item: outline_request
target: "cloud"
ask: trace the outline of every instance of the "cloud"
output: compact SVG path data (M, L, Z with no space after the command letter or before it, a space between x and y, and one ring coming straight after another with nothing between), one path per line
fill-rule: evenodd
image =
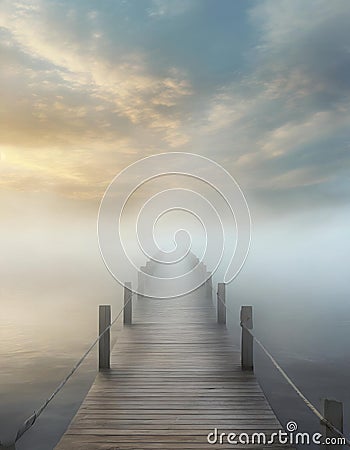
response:
M177 16L182 14L192 9L195 3L195 0L179 0L175 1L169 0L152 0L152 4L149 10L149 16L151 17L160 18Z
M86 27L89 31L82 40L74 31L75 26L81 19L74 9L68 10L62 22L54 19L54 11L58 8L54 3L36 0L30 8L22 1L3 2L0 24L7 33L10 44L25 55L29 55L37 66L41 63L45 68L30 71L30 92L40 91L40 102L34 103L34 115L39 119L44 120L52 114L51 101L53 95L65 90L77 97L77 93L84 97L79 105L73 111L77 122L87 116L89 107L95 107L102 104L100 110L108 111L110 117L122 117L134 125L157 130L160 138L172 144L173 129L178 127L179 117L175 107L182 98L190 95L191 91L189 84L179 71L169 68L168 73L156 75L149 71L144 56L137 51L131 54L119 53L113 61L103 55L103 45L109 45L107 34L96 25L91 27L90 23L97 13L88 11L84 20L90 22ZM62 114L70 123L72 108L62 98L60 102ZM47 102L42 92L43 87L47 92ZM108 126L108 120L101 125Z
M313 89L310 93L314 96L310 99L316 107L331 107L334 102L340 100L344 93L348 94L350 87L349 75L350 67L350 50L349 43L350 33L348 25L350 18L350 11L349 2L342 0L336 0L331 3L324 0L313 0L306 3L299 0L292 2L283 0L277 4L269 0L261 3L251 10L250 15L252 21L261 31L260 43L259 47L260 61L265 60L265 65L272 64L271 69L285 74L295 72L295 67L306 83L312 79Z
M0 48L4 65L0 75L2 103L0 124L2 150L6 155L5 184L23 186L36 177L41 190L56 188L68 195L69 189L84 196L101 195L101 190L117 171L139 158L154 153L177 149L201 153L216 160L232 172L244 187L269 199L272 190L288 191L300 196L305 186L319 192L339 184L344 186L344 169L349 163L350 48L349 7L347 0L311 0L306 4L300 0L263 1L252 3L223 1L216 15L212 2L153 1L144 3L119 1L113 4L103 1L93 8L86 2L60 2L37 0L31 2L3 0L0 7ZM94 194L88 184L96 185Z
M256 4L249 12L249 19L257 32L259 39L249 56L250 70L234 81L220 87L212 97L205 114L201 118L201 134L207 130L212 145L220 139L222 145L216 146L219 155L226 161L233 173L238 173L245 185L259 193L265 189L267 202L272 189L284 191L288 189L295 192L297 196L306 194L300 188L313 185L316 191L336 180L341 184L344 177L344 167L349 165L350 156L348 151L350 114L350 49L346 43L350 41L350 30L348 26L350 15L349 3L341 0L330 3L322 0L307 2L283 0L279 2L267 0ZM229 153L231 158L224 158Z
M36 0L31 3L5 0L0 7L0 49L4 65L0 75L2 104L0 115L1 144L7 155L7 167L1 166L3 186L32 189L36 177L36 189L50 189L54 186L65 191L64 184L75 185L74 191L86 192L89 182L96 185L94 196L101 195L101 189L130 159L130 155L147 154L154 145L173 148L183 145L188 139L181 129L182 122L181 105L184 99L191 96L191 87L184 73L172 66L156 74L148 64L146 55L136 48L132 52L117 48L111 57L111 50L115 43L109 29L99 22L100 13L77 4L62 9L56 2ZM80 165L80 157L90 163ZM111 158L107 156L108 152L115 152ZM113 160L113 173L110 164Z

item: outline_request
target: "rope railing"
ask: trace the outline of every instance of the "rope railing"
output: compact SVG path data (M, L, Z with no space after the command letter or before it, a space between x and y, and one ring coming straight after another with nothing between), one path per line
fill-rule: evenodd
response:
M15 438L13 442L4 444L0 442L0 448L14 448L15 443L32 427L38 418L51 402L64 387L69 380L82 364L97 344L106 334L113 326L121 316L126 308L128 307L132 300L134 294L131 293L121 309L115 317L111 322L98 336L91 344L81 357L72 368L65 378L61 381L57 387L52 393L36 411L25 420L18 430ZM125 288L128 292L131 292L129 286Z
M103 326L101 332L101 322L100 325L100 332L98 336L92 343L53 392L37 410L25 420L18 430L15 438L12 442L4 444L0 442L0 449L15 449L15 444L34 424L38 418L66 384L82 364L93 349L108 333L108 341L109 339L109 332L114 325L124 312L124 324L131 324L133 294L130 283L126 283L124 291L124 305L112 321L107 326ZM322 414L302 392L283 369L272 355L252 331L252 320L251 307L242 307L242 310L246 308L245 312L241 317L240 325L242 329L242 333L246 335L246 340L251 339L251 344L245 350L243 349L244 339L242 339L242 352L246 350L247 356L242 355L242 368L244 368L243 358L252 359L252 344L254 340L288 384L316 417L320 420L321 424L343 439L345 445L350 447L350 440L343 432ZM214 290L211 279L210 283L206 283L209 292L213 292L217 295L218 317L218 323L226 323L226 311L233 315L234 313L225 301L225 287L224 283L219 283L217 292ZM252 370L253 365L251 360L251 368L249 362L246 369ZM225 309L225 314L221 311Z
M301 391L291 379L284 370L257 337L252 333L251 329L246 327L245 323L241 322L240 325L251 335L254 340L268 357L274 366L280 373L282 376L293 389L311 411L320 420L322 424L326 426L331 430L336 433L345 440L345 444L350 447L350 440L345 436L343 432L336 427L327 419L320 412Z
M240 322L240 326L246 331L262 350L270 360L274 366L293 390L306 405L313 414L320 420L321 424L325 426L344 440L344 445L350 447L350 439L337 427L332 424L301 391L284 370L272 355L262 343L255 335L252 331L251 327L248 327L247 324L251 321L251 317L248 318ZM225 300L222 296L219 291L219 289L216 293L213 287L212 290L217 297L218 302L231 314L234 314L227 304Z

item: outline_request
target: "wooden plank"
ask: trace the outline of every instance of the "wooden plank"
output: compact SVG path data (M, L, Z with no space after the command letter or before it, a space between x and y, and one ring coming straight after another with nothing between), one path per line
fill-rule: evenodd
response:
M180 298L170 300L148 299L141 296L135 300L133 310L133 323L122 329L117 337L117 342L111 353L111 370L100 372L70 426L55 450L158 450L192 450L216 448L207 442L207 435L216 428L222 432L248 433L263 432L268 436L281 429L281 425L267 401L253 373L241 370L241 357L238 343L233 343L228 330L216 323L216 312L207 286L203 285L198 290ZM245 444L233 446L237 449L256 449L262 446ZM291 449L276 443L263 448ZM232 444L222 443L218 448L223 449L232 448Z

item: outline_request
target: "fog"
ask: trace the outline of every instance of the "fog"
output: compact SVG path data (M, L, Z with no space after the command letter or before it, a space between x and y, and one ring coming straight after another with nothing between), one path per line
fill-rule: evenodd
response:
M2 199L0 275L1 279L0 377L1 393L1 436L13 434L20 422L34 410L52 391L96 335L97 325L97 305L103 303L112 304L113 316L121 307L122 289L107 270L100 255L96 234L96 221L98 206L76 200L63 200L58 197L17 193ZM350 317L348 268L350 247L348 228L350 209L344 207L316 209L310 212L260 215L251 207L253 227L250 254L241 272L227 288L228 322L235 344L239 344L239 307L244 304L254 305L254 331L301 388L317 403L322 396L330 394L344 400L346 415L350 407L350 399L345 381L350 373L349 355ZM58 440L94 377L96 362L94 351L85 366L74 376L65 393L57 397L35 426L21 442L19 448L49 449ZM257 374L281 420L293 419L305 427L319 426L307 414L305 408L278 377L270 364L257 351ZM222 280L223 267L214 276L215 283ZM194 247L198 248L201 244L193 237ZM167 240L166 229L160 239ZM212 271L209 257L205 262ZM185 218L180 227L186 228Z

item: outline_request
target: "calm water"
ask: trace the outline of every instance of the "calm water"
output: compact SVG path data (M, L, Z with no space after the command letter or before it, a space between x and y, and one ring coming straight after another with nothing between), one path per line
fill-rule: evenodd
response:
M52 391L85 349L96 333L97 302L90 300L59 303L54 309L41 298L31 302L25 298L27 293L14 290L6 295L10 301L2 307L1 348L0 358L1 370L1 408L0 413L1 437L11 436L23 419L31 413ZM322 396L344 400L346 420L350 410L350 395L348 384L350 374L349 325L349 308L306 307L289 309L274 306L271 302L253 302L255 314L255 331L298 385L318 407ZM19 441L18 448L25 450L49 450L54 447L76 411L94 378L96 371L96 352L94 351L78 372L43 414L32 429ZM292 420L297 422L301 431L319 431L319 426L317 422L260 351L256 351L256 370L263 388L282 423ZM229 314L229 325L234 339L240 338L237 323L239 305L247 302L235 300L235 286L230 291L230 309L235 314ZM109 299L113 300L114 312L120 307L118 288L112 282ZM25 316L19 313L24 307L26 311Z
M31 262L24 261L23 265L15 265L9 257L6 261L0 257L0 266L2 278L1 295L0 360L0 440L14 436L18 427L53 391L97 335L97 315L98 305L104 303L111 304L114 313L120 310L121 289L107 272L100 259L96 245L88 249L82 245L83 257L74 258L67 249L51 258L45 257L45 252L38 247ZM44 450L52 449L64 431L81 402L96 374L96 351L94 350L83 365L43 414L32 429L18 442L18 448L25 450ZM12 259L19 261L18 255Z
M349 248L347 228L343 224L341 228L318 231L313 228L308 239L300 239L301 230L297 230L299 239L294 241L286 228L273 234L273 238L255 239L250 258L241 274L228 289L228 300L231 312L227 316L233 340L239 340L239 307L243 304L254 305L254 331L311 401L318 407L323 396L344 401L345 415L345 429L349 434L350 398L348 383L350 376L350 316L348 272ZM14 434L21 422L37 408L54 389L95 337L97 329L97 306L101 303L112 304L114 313L120 310L121 290L104 268L95 247L86 258L75 259L67 245L64 254L48 258L41 248L30 249L31 256L35 252L35 258L26 261L24 254L14 254L12 262L0 257L2 281L1 285L0 370L0 434L3 439ZM78 408L95 376L96 370L96 352L94 351L68 384L41 416L35 425L20 441L17 447L21 450L52 450ZM319 423L258 349L256 355L256 372L265 391L282 424L294 419L298 424L300 431L319 431ZM23 263L20 268L16 264L20 259ZM84 249L83 242L76 245Z

